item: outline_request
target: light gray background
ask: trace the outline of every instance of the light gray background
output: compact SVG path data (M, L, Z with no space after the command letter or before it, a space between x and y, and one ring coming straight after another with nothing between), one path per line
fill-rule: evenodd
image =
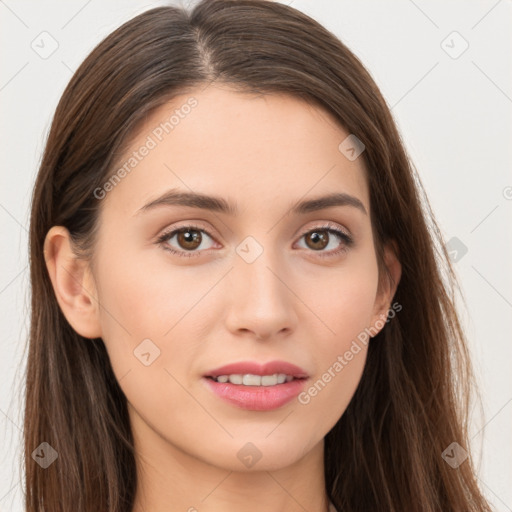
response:
M383 92L426 189L447 242L455 236L469 251L455 264L469 308L462 312L483 397L483 417L475 408L472 427L473 450L482 456L478 480L497 511L512 511L511 435L512 431L511 338L512 286L511 257L512 249L512 149L512 0L437 1L285 0L310 15L339 36L364 63ZM0 511L22 511L23 486L20 482L19 462L22 419L20 399L25 358L23 353L28 331L28 274L27 241L30 196L50 121L59 98L74 71L89 52L107 34L134 15L165 2L120 1L28 1L0 0L0 58L1 163L0 210L1 233L0 260L0 383ZM40 34L46 30L59 44L55 52L43 60L30 44L42 46ZM453 58L465 44L455 31L470 45L458 58ZM43 47L52 48L48 38Z

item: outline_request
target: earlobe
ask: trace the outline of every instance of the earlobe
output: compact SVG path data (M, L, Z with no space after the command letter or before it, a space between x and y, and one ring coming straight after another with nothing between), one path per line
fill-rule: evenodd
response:
M398 255L398 249L395 242L391 240L384 248L384 263L387 270L381 277L375 302L374 313L372 320L372 326L374 326L374 336L384 327L390 307L401 277L402 267Z
M45 261L58 303L64 315L74 330L80 335L91 339L101 337L101 328L99 314L99 305L96 294L96 289L88 263L76 256L72 249L70 234L64 226L53 226L48 232L45 239L44 248Z

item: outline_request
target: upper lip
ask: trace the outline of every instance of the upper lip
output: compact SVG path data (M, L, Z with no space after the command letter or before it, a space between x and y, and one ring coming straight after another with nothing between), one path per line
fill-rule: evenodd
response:
M233 363L214 369L206 373L204 377L217 377L223 375L244 374L261 375L284 374L293 376L295 378L307 378L308 376L307 372L298 366L288 362L275 360L265 363L259 363L254 361L250 361Z

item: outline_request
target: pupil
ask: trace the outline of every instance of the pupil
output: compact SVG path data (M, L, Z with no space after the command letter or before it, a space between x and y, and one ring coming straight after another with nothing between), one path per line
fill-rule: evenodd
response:
M316 245L315 249L323 249L327 244L327 237L325 233L326 232L312 232L309 236L310 239L314 246L315 245Z
M196 231L186 229L179 234L179 241L188 249L195 249L200 245L201 241L201 235Z

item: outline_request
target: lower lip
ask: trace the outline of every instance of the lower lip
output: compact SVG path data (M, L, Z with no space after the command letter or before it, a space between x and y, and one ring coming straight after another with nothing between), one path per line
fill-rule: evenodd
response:
M209 387L217 396L231 404L243 409L257 411L267 411L277 409L288 403L298 396L304 387L306 379L298 379L272 386L253 386L237 385L230 383L220 383L210 378L205 378Z

